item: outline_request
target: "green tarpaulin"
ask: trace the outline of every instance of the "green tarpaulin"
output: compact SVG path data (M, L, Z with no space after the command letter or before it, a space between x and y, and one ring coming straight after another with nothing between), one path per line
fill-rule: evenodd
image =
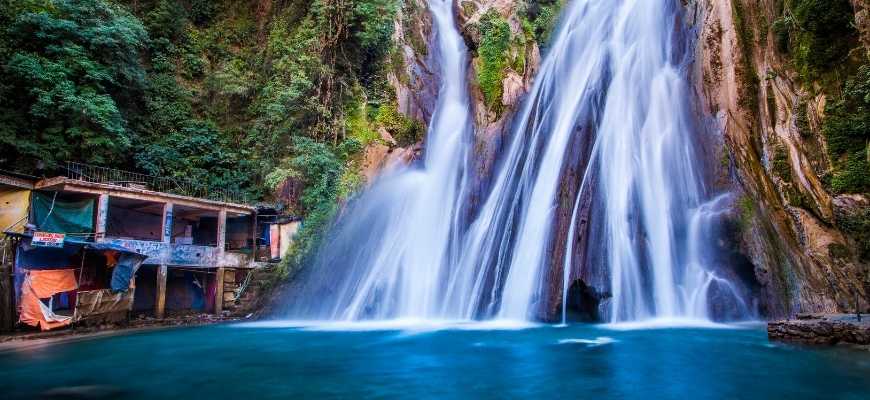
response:
M40 231L72 234L93 233L94 229L94 213L95 203L93 199L77 201L64 201L56 199L53 193L42 193L34 192L32 207L34 219L30 222L35 224Z

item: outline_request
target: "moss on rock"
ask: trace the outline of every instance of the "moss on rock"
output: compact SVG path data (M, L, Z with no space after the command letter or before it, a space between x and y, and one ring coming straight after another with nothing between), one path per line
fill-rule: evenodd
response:
M477 79L487 107L497 112L500 108L503 89L502 82L505 77L508 64L508 52L511 40L511 30L506 20L494 10L490 10L481 17L479 29L481 35L480 44L478 48L479 62L479 67L477 71Z

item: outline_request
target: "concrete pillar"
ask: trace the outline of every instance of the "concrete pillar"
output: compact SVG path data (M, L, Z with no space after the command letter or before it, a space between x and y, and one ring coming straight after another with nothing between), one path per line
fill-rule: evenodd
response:
M171 243L171 239L173 223L173 217L174 203L165 203L163 210L162 237L162 242L167 244Z
M217 241L217 262L221 263L225 251L226 243L226 223L227 213L225 209L220 209L218 217L217 232L218 236ZM224 274L225 268L219 266L216 271L215 309L215 314L221 314L223 307L224 283Z
M252 235L251 237L252 241L251 248L252 252L252 256L251 261L253 262L257 260L258 250L258 246L257 241L259 233L258 228L258 220L256 212L254 212L250 215L252 227L251 226Z
M227 213L225 209L219 211L217 226L217 245L219 254L223 254L225 250L226 236L226 225Z
M215 314L220 315L223 309L224 285L224 281L225 267L220 267L216 269L215 300Z
M165 309L166 289L168 266L166 265L159 265L157 272L157 282L155 306L155 318L162 319L165 315Z
M107 222L108 216L109 198L109 194L100 194L98 198L97 207L97 213L95 235L95 241L101 239L105 238L106 232Z
M160 319L164 318L165 314L166 286L168 269L168 265L159 265L157 273L156 298L155 301L155 314L156 318ZM165 203L163 208L162 237L162 242L168 245L171 241L173 214L174 203Z

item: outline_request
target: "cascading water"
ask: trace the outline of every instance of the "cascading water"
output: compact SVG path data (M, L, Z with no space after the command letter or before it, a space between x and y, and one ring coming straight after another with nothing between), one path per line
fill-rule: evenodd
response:
M595 190L599 208L595 217L602 218L601 237L591 241L603 246L604 261L609 268L611 297L609 310L604 310L614 322L658 318L709 319L706 303L709 282L717 278L707 268L710 236L698 228L697 223L710 214L710 205L705 204L705 190L699 172L701 164L696 158L698 140L694 127L689 93L679 64L681 43L677 4L668 0L643 0L612 2L590 0L576 3L574 10L590 20L607 20L612 29L602 42L589 41L588 45L603 47L606 60L600 63L610 74L595 143L578 202L584 190ZM585 185L587 178L597 182L597 186Z
M598 205L591 217L603 226L592 240L605 257L595 262L609 269L611 298L608 312L612 321L665 317L707 318L707 290L721 279L706 270L705 229L697 225L716 212L704 200L706 195L697 168L689 97L675 52L679 6L675 0L575 0L568 6L532 89L514 121L512 142L502 156L485 201L469 218L465 208L473 130L466 84L467 50L453 22L451 0L432 0L429 4L435 26L442 84L428 134L424 158L417 166L397 169L387 174L347 207L309 271L303 296L292 308L293 317L349 320L407 318L464 320L489 318L519 320L536 319L547 295L544 271L550 266L557 192L564 179L564 164L578 155L569 153L570 144L580 138L595 139L581 178L568 236L574 239L580 198L591 193ZM568 239L564 262L563 303L570 283L574 241Z

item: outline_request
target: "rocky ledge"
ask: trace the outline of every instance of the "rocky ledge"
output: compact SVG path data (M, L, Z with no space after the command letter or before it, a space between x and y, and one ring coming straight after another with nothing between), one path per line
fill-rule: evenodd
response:
M861 345L870 345L870 315L864 315L859 322L855 314L820 315L816 314L799 314L795 320L768 322L768 336L770 340L818 345L848 344Z

